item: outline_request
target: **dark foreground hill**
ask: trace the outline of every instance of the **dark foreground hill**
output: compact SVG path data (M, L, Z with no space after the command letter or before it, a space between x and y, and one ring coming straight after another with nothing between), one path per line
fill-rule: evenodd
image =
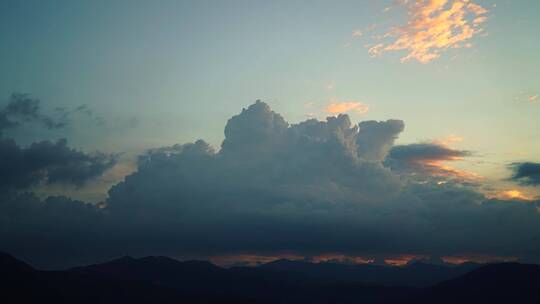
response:
M333 263L316 264L281 260L258 267L236 267L228 269L218 267L208 262L196 261L181 262L165 257L149 257L137 259L126 257L105 263L76 268L65 271L40 271L6 254L0 254L0 293L4 303L228 303L526 303L539 303L536 289L540 282L540 265L500 264L483 266L465 274L459 274L449 280L425 288L390 286L397 282L403 282L408 276L415 285L427 283L428 277L437 282L446 267L422 264L401 268L374 266L369 268ZM453 268L454 275L460 272ZM383 280L390 284L380 284ZM391 280L388 276L397 277Z
M147 282L128 280L120 280L104 278L97 278L93 276L73 273L66 271L39 271L20 261L6 254L0 253L0 303L104 303L178 303L182 298L173 290Z
M414 288L373 286L361 284L341 284L310 279L300 274L291 274L259 268L241 267L230 269L221 268L207 262L196 261L182 262L163 257L150 257L138 259L126 257L105 263L76 268L65 271L39 271L8 255L2 254L0 258L0 293L4 303L174 303L359 303L390 303L408 297L416 292Z
M369 283L374 285L393 286L426 287L457 277L481 266L480 264L468 263L457 266L439 265L429 264L421 262L416 262L403 267L394 267L378 265L364 264L355 265L327 262L329 263L313 263L301 261L281 260L277 260L260 266L262 269L288 273L301 274L309 278L316 280L334 281L337 280L343 283Z
M423 291L422 294L410 301L410 303L437 303L441 304L450 303L516 303L524 304L533 303L540 303L540 266L515 263L506 263L502 264L494 264L485 266L459 277L436 285Z

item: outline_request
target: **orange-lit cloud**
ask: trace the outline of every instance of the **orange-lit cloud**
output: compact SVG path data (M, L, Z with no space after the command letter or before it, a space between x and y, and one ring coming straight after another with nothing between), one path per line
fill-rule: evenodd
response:
M540 94L539 94L536 92L528 92L524 93L521 93L514 96L513 100L518 103L538 104L540 104Z
M433 176L456 179L462 181L472 182L479 181L483 179L483 177L475 172L457 169L453 167L447 165L442 161L427 161L421 163L425 171L429 173ZM454 159L444 160L449 161L461 160L459 157Z
M392 259L386 259L384 260L386 264L394 266L404 266L408 264L411 260L400 258L394 258Z
M474 255L470 256L446 256L440 257L444 262L450 264L457 264L455 265L471 262L478 263L482 263L505 262L514 262L520 260L516 257L508 256L485 256Z
M481 175L471 171L461 170L450 166L445 162L460 161L469 153L462 154L457 153L453 154L449 154L446 156L439 159L432 159L418 160L427 172L434 176L457 179L463 181L474 182L484 179ZM460 150L455 150L450 147L451 144L463 141L463 137L453 134L452 134L442 139L434 140L433 143L441 145L450 151L458 151ZM443 185L445 183L438 183L439 185Z
M503 191L492 196L494 198L509 200L526 200L526 201L535 199L534 198L534 197L528 195L518 190L512 189L513 190L509 190Z
M519 261L518 257L512 256L481 255L472 254L470 255L443 256L439 258L445 263L457 265L470 262L479 263L507 262ZM408 254L395 257L384 258L384 261L386 264L394 266L404 266L416 261L421 261L429 263L432 257L428 255L416 254Z
M325 107L324 111L329 114L335 115L336 114L344 113L353 112L360 114L364 114L368 112L369 111L369 107L361 102L351 101L340 102L333 100L330 104Z
M231 255L213 256L208 259L213 263L222 266L242 265L249 266L255 266L282 259L301 261L308 261L314 263L336 262L354 264L368 264L372 263L376 260L372 258L366 258L359 256L354 256L335 253L337 254L324 254L313 256L304 256L293 254L262 255L252 254L241 254Z
M426 175L437 177L444 179L451 179L466 182L478 182L484 178L476 173L459 169L452 167L447 164L449 162L461 161L466 157L471 155L470 151L458 150L450 147L448 144L461 141L462 137L455 135L451 135L445 138L429 142L397 146L390 150L389 158L391 167L395 170L402 170L413 175L425 176ZM437 185L443 185L446 183L442 182Z
M316 263L333 262L347 263L356 264L368 264L372 263L376 260L372 258L366 258L358 256L353 256L341 254L323 254L325 255L321 255L315 256L310 259L311 261Z
M406 255L401 255L401 256L385 258L384 260L385 264L387 264L393 266L404 266L414 261L424 260L428 260L429 256L424 255L420 255L408 254Z
M376 263L376 259L372 257L366 257L335 253L331 253L329 254L323 254L312 256L305 256L294 254L261 255L253 254L242 254L215 256L208 258L212 263L225 267L237 265L252 266L256 266L282 259L285 259L295 261L304 261L314 263L325 263L332 262L354 264L372 264ZM386 264L393 266L404 266L414 261L425 261L429 260L429 255L413 254L402 254L404 255L391 256L380 259Z
M383 52L396 51L404 51L408 53L400 59L403 62L415 59L422 63L427 63L439 57L442 51L452 48L458 48L471 47L470 39L482 32L481 26L487 19L487 10L481 6L468 0L418 0L416 1L398 1L398 5L406 8L408 12L408 19L406 24L392 28L379 38L381 42L369 48L369 53L374 56L380 56Z
M227 255L215 256L208 258L211 262L217 265L224 266L240 265L251 266L255 266L267 263L281 259L296 260L304 260L305 257L297 255L291 254L269 255L238 254L234 255Z

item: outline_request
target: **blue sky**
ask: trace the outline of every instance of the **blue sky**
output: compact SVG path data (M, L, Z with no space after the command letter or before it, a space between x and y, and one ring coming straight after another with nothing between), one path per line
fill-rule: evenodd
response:
M540 8L538 1L472 1L487 10L481 32L466 40L470 47L441 49L440 57L424 63L417 60L399 61L408 51L387 51L377 58L368 52L369 47L377 43L372 36L408 23L407 5L393 1L159 1L3 1L0 5L0 94L5 103L13 92L28 93L40 99L45 110L51 111L56 107L75 108L83 104L107 124L96 125L84 117L62 133L29 131L18 131L17 138L22 144L38 139L67 137L71 145L89 151L98 150L124 154L127 160L149 148L189 142L202 138L218 148L223 138L223 127L229 118L258 99L263 100L293 124L311 117L321 119L334 114L324 110L332 103L361 103L370 109L365 113L348 111L352 121L398 119L405 120L405 129L397 143L443 141L450 137L457 139L447 143L457 149L472 151L472 156L451 164L455 168L477 173L502 191L516 189L531 196L540 194L536 188L519 186L502 180L509 175L507 164L519 161L540 161L540 96L539 53L540 22L536 15Z

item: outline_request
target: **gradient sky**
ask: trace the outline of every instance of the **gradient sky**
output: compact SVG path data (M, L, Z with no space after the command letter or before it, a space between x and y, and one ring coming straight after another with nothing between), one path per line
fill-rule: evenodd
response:
M347 113L352 121L400 119L406 125L396 144L407 148L394 152L417 170L475 181L478 190L489 198L539 200L540 186L508 180L512 174L511 163L540 163L540 38L540 2L533 0L438 0L418 2L404 0L366 1L1 1L0 7L0 109L8 104L13 93L24 93L40 101L41 110L52 117L68 112L72 122L65 128L51 130L27 127L5 130L3 134L23 147L36 141L67 138L69 146L88 152L99 151L118 154L121 161L96 180L77 187L51 184L39 185L34 190L42 196L61 194L95 203L105 200L110 187L135 170L137 157L150 149L203 139L219 150L227 121L257 100L262 100L290 123ZM430 148L443 147L436 158L406 159L410 149Z

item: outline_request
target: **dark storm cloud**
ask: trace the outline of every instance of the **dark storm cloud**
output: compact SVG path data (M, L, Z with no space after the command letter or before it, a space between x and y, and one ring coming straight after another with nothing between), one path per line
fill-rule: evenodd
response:
M428 142L424 143L416 143L391 147L384 164L396 172L406 173L416 175L422 178L426 176L452 177L463 181L464 182L476 178L473 174L466 172L457 170L447 166L443 165L443 162L456 161L472 155L471 151L460 150L454 149L442 144L434 142Z
M382 165L386 154L392 155L392 143L403 128L403 122L396 120L352 124L348 116L329 117L326 121L309 120L296 124L288 123L264 103L258 101L227 122L222 149L217 152L204 141L151 150L139 159L138 170L110 189L108 201L99 208L78 203L72 209L68 203L55 205L54 212L45 213L49 202L20 203L1 203L0 208L14 215L2 217L2 225L9 231L24 231L18 238L0 230L0 243L18 250L17 254L31 259L40 256L60 256L54 246L60 246L67 252L77 252L80 257L101 257L128 254L154 254L182 256L248 253L278 254L284 252L308 255L331 253L367 256L384 256L404 254L452 255L457 254L507 255L539 260L540 246L535 240L540 236L540 216L536 209L539 202L491 200L475 190L457 183L438 184L434 180L420 183ZM65 222L61 233L46 225L63 215L80 220ZM39 239L40 254L33 253L31 240ZM75 231L81 239L62 235L66 231Z
M395 146L391 149L388 157L397 161L407 162L426 161L431 161L452 160L458 158L469 156L472 154L469 151L457 150L451 148L437 143L416 143L412 144Z
M513 174L510 179L517 182L522 185L531 186L540 186L540 163L528 162L522 162L518 163L514 163L509 166L513 170Z
M0 138L0 189L12 188L17 189L24 189L42 182L49 183L63 183L76 185L80 186L90 179L100 176L106 170L110 168L116 163L116 156L100 153L88 154L68 147L66 139L62 139L55 142L49 141L36 142L27 147L20 147L14 140Z
M98 247L111 242L104 242L102 236L107 232L104 226L103 213L93 205L61 196L50 197L42 201L34 195L29 193L17 193L13 191L0 191L0 221L2 225L0 229L0 251L17 253L22 258L27 258L37 266L66 265L82 262L80 258L89 255L94 255L99 252Z
M33 123L41 125L48 129L56 129L65 127L66 123L63 119L51 117L42 113L40 107L40 100L32 98L27 94L12 94L7 105L0 111L0 130L19 126L26 123Z

